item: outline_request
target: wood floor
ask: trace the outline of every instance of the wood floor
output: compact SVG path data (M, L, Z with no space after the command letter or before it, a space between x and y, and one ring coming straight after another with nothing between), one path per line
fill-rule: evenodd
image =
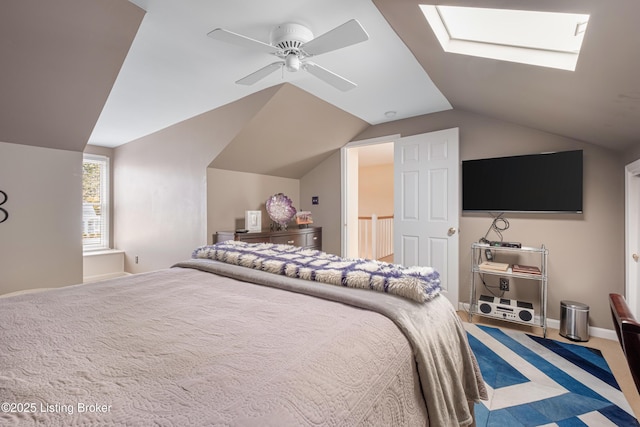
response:
M380 258L377 260L384 262L393 263L394 261L394 255L392 254L385 257Z
M547 338L563 342L582 345L600 350L605 358L626 398L635 414L636 418L640 420L640 395L636 389L625 358L618 341L614 341L596 337L590 337L589 341L585 342L575 342L560 336L557 329L547 328ZM491 319L478 316L474 316L473 321L475 323L507 329L519 330L528 333L542 336L542 329L538 327L530 327ZM458 314L463 321L468 321L467 313L459 310Z

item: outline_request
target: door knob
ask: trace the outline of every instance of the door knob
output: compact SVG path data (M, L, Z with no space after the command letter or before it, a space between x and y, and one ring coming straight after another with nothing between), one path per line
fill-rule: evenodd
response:
M637 253L634 253L632 256L633 260L636 262L638 262L640 257Z
M451 227L448 230L448 236L451 236L455 234L457 230L455 229L457 228Z

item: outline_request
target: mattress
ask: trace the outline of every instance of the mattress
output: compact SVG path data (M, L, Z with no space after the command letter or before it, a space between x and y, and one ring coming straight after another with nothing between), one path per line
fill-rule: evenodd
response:
M373 426L466 425L472 422L468 404L483 397L482 382L458 317L443 296L422 304L393 295L315 283L208 260L190 260L169 269L82 285L0 299L0 425L83 425L338 426L369 425Z

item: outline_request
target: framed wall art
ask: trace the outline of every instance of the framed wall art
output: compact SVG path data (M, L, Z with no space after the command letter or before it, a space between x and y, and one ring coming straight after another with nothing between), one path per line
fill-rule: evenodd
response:
M261 211L256 211L246 210L245 213L245 228L250 232L259 232L262 228Z

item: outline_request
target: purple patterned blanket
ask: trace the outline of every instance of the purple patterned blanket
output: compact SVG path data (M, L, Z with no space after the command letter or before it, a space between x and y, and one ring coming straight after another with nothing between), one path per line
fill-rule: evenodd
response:
M228 241L198 248L191 255L196 259L210 259L291 277L340 286L373 290L398 295L419 302L427 302L441 292L439 273L430 267L408 267L366 259L348 259L316 250L311 250L293 246L267 243L250 243L235 241Z

